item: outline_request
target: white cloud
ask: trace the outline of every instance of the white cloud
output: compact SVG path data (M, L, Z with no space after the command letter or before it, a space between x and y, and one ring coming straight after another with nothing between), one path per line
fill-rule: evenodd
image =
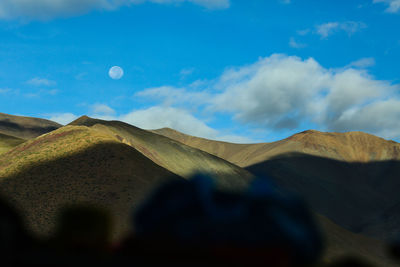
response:
M91 110L92 113L98 116L111 116L115 114L116 113L115 110L108 106L104 104L97 104L99 103L92 105Z
M373 3L384 3L388 5L387 9L385 11L389 13L395 13L399 12L400 8L400 0L373 0Z
M308 34L309 32L310 34L310 29L305 29L303 30L298 30L297 33L299 35L304 36Z
M52 121L54 121L63 125L65 125L69 123L78 118L79 117L71 113L57 113L55 114L51 114L48 119Z
M193 75L193 73L195 69L193 68L184 68L186 69L182 69L180 72L180 75L182 79L188 77L186 76L190 76L192 73Z
M224 9L230 6L230 0L0 0L0 19L10 19L19 18L31 20L31 19L46 20L58 17L64 17L83 14L93 10L105 10L109 11L117 9L122 6L127 6L149 2L161 4L177 4L185 2L189 2L210 9Z
M400 137L400 131L394 126L398 124L395 118L400 116L400 109L395 107L396 100L382 109L389 97L395 98L399 86L394 86L385 81L376 80L363 69L344 68L336 70L324 68L312 58L305 60L299 58L282 55L272 55L251 65L225 72L220 79L225 86L224 92L216 94L211 105L215 111L230 112L235 119L245 123L277 130L288 129L293 130L305 123L316 123L321 129L342 131L351 130L370 131L374 129L376 134L385 135L390 138ZM382 120L387 120L385 131L380 130L381 121L368 119L369 114L366 110L376 113L374 117L385 116ZM394 113L390 116L386 116L389 111ZM397 136L388 135L389 133Z
M0 94L4 94L9 92L12 90L8 88L0 88Z
M186 110L178 108L161 106L156 106L146 109L136 110L119 117L120 120L144 129L155 129L167 127L180 131L187 134L199 136L212 139L218 136L218 131L209 127L203 122L195 117Z
M191 107L195 105L209 112L214 116L219 113L230 114L234 120L254 128L277 132L287 130L296 131L304 125L312 124L317 126L319 130L338 131L365 131L388 138L400 138L398 119L400 115L400 100L399 95L400 87L374 78L364 69L374 63L374 59L366 58L353 62L342 68L336 69L327 69L320 65L315 59L311 58L304 60L298 57L276 54L246 66L228 69L215 82L210 82L208 87L213 88L206 91L194 93L189 89L168 87L161 87L138 94L143 97L149 97L154 100L156 95L162 103L173 106L184 103ZM176 100L171 101L169 97Z
M56 85L56 82L54 81L43 78L40 78L36 77L32 79L27 81L26 83L30 85L37 86L52 86Z
M323 38L326 38L334 33L341 31L345 32L350 36L357 32L358 31L364 28L366 28L366 24L362 22L348 21L344 22L332 22L326 23L319 25L316 26L316 34L320 35L322 39Z
M302 43L298 43L292 36L289 41L289 46L293 48L297 48L298 49L306 47L307 45Z
M345 67L348 67L365 68L371 67L375 65L375 59L371 57L367 58L362 58L356 61L352 62Z

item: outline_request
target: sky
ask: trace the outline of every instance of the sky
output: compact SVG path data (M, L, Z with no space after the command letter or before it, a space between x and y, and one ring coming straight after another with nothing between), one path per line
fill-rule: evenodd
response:
M310 129L333 132L362 131L400 142L400 0L356 0L348 1L326 0L114 0L0 0L0 112L11 114L45 118L66 124L83 115L109 120L120 120L145 129L169 127L194 136L239 143L270 142L282 139L298 132ZM119 66L123 73L109 71L113 66Z

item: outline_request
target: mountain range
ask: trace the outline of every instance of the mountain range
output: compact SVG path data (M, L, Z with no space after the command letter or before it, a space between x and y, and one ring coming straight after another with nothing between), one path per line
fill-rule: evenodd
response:
M65 126L44 119L16 116L0 113L0 193L17 207L24 216L31 230L39 236L45 236L53 233L58 209L70 203L90 203L106 207L112 212L114 220L114 239L117 240L132 230L129 222L134 208L158 185L174 179L189 179L195 172L208 172L213 176L218 187L224 190L241 191L257 176L269 179L282 188L304 197L310 206L325 233L327 249L324 257L328 261L334 257L350 252L364 257L383 266L393 266L385 255L385 242L399 236L400 216L400 199L397 192L400 187L400 144L395 142L362 132L330 133L311 130L295 134L285 139L270 143L248 144L235 144L204 139L184 134L172 129L144 130L119 121L106 121L83 116Z

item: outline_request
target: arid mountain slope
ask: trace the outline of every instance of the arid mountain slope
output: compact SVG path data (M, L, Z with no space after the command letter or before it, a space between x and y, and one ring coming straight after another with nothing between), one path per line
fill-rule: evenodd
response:
M43 119L37 118L17 116L0 113L0 133L16 137L23 139L31 139L41 135L52 131L63 126L55 122Z
M17 206L28 221L30 226L37 234L46 235L54 229L55 218L57 210L67 204L76 203L92 203L107 207L115 217L115 227L114 238L118 238L129 229L132 210L154 187L170 179L183 179L157 165L130 146L122 143L114 137L84 126L67 126L28 141L0 156L0 193Z
M119 121L106 121L94 119L84 116L71 123L70 125L83 125L111 135L122 142L131 146L153 161L157 164L182 177L189 178L193 173L200 172L205 172L209 173L215 177L217 184L226 189L232 189L234 190L244 188L252 178L251 174L243 169L218 157L212 155L201 150L190 147L171 139L133 126Z
M364 162L386 160L400 160L400 144L393 141L389 141L376 136L361 132L334 133L322 132L311 130L302 132L279 141L269 143L249 144L235 144L204 139L186 135L168 128L154 130L153 132L166 136L185 144L202 150L227 160L241 167L246 167L269 159L281 154L296 152L350 162Z
M15 137L3 134L0 133L0 154L2 154L6 152L12 148L24 142L26 140Z

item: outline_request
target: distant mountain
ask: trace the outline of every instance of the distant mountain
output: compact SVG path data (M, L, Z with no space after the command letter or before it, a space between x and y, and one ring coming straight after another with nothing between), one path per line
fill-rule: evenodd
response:
M389 160L400 160L400 144L396 142L386 140L376 136L361 132L332 133L310 130L295 134L285 139L269 143L245 144L236 144L205 139L184 134L169 128L163 128L158 130L152 130L156 133L178 141L182 143L202 150L227 160L242 167L245 167L259 163L279 155L296 152L349 162L363 162Z
M113 136L122 142L131 146L137 150L157 164L182 177L189 178L193 173L200 172L206 172L216 177L217 184L226 189L230 189L234 190L244 188L253 177L249 172L227 161L198 149L183 144L174 140L153 133L119 121L107 121L95 119L84 116L70 123L70 125L77 125L86 126L101 132L109 134Z
M7 151L16 146L24 142L26 140L15 137L7 135L0 133L0 154L7 152Z
M0 113L0 133L20 138L25 140L34 138L41 135L52 131L61 127L61 125L55 122L43 119L37 118L18 116L11 115Z

